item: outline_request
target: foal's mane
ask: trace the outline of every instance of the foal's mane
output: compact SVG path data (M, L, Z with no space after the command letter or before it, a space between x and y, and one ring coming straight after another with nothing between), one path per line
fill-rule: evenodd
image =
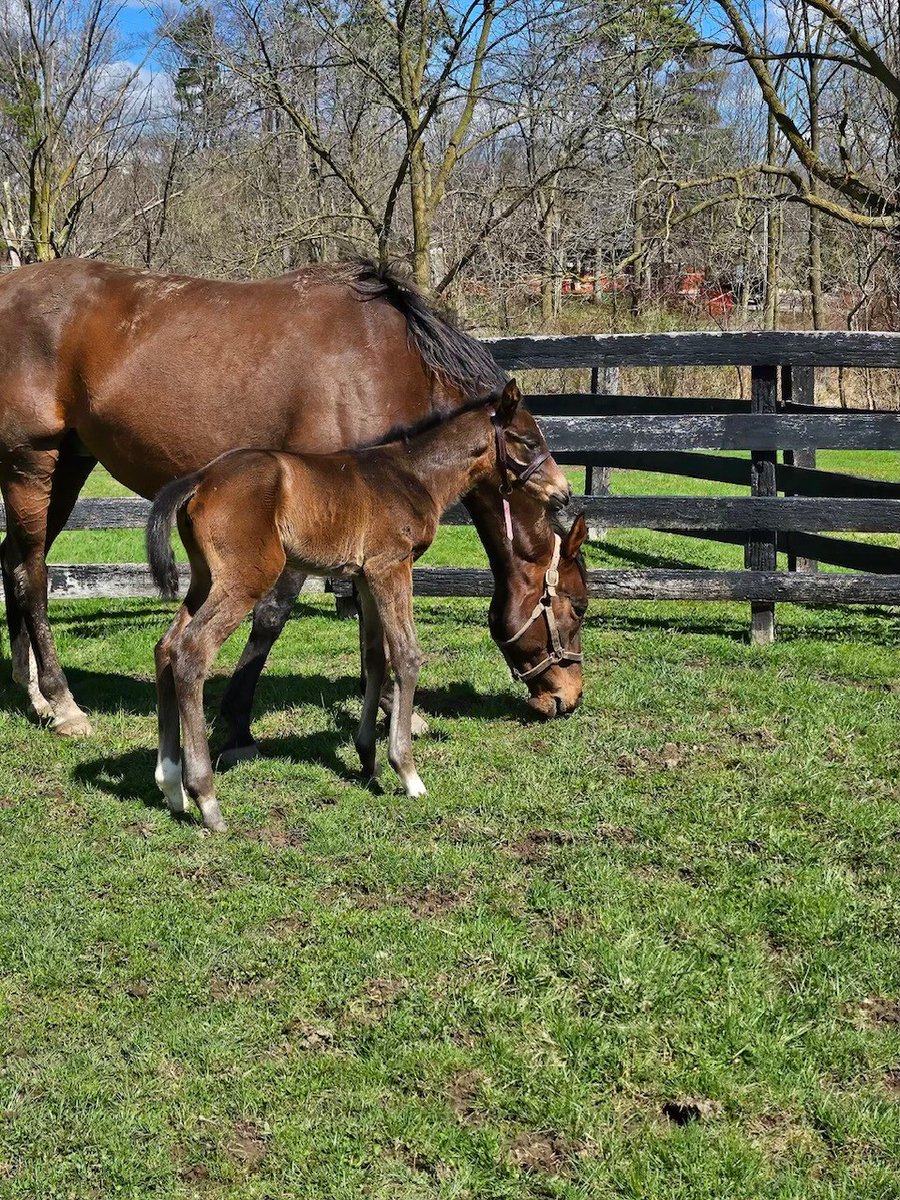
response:
M495 392L485 396L480 396L455 409L447 411L434 411L411 425L394 425L383 435L370 441L353 446L351 451L362 451L401 442L407 442L437 428L450 423L467 414L485 408L499 400L499 393Z

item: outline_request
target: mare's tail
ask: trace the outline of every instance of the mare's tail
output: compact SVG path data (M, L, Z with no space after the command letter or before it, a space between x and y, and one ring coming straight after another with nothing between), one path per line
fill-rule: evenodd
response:
M202 472L196 472L170 482L161 489L154 500L146 528L146 548L153 580L164 597L173 598L179 594L179 579L177 566L171 544L171 533L176 517L196 491L199 485Z

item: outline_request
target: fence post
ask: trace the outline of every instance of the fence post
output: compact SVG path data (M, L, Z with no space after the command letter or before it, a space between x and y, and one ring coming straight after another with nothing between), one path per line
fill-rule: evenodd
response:
M619 390L619 369L615 367L594 367L591 371L591 379L590 390L592 395L616 395ZM605 496L610 495L610 467L589 466L585 467L585 491L586 495ZM600 526L588 525L588 538L594 541L606 541L607 529Z
M811 367L793 367L789 365L782 368L782 401L798 403L811 406L815 404L815 369ZM816 449L812 448L784 449L783 458L786 465L809 468L816 468ZM814 559L798 556L789 551L788 556L788 571L816 571L819 563ZM796 488L785 489L785 495L798 495Z
M756 366L751 369L751 412L773 414L777 411L777 368L773 366ZM749 533L745 551L745 567L752 570L773 571L777 568L777 534L767 531L754 531ZM776 473L777 450L767 451L752 451L751 456L751 496L777 496ZM775 606L773 602L752 602L751 607L751 643L759 645L771 644L775 637Z

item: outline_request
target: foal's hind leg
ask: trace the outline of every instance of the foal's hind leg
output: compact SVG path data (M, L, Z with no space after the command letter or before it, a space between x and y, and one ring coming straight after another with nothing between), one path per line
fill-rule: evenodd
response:
M411 723L415 691L419 673L420 659L412 612L412 579L411 564L406 562L380 574L366 575L380 615L395 677L395 683L390 726L389 760L410 797L425 796L426 790L413 762Z
M24 623L34 653L39 691L51 708L54 731L63 736L83 736L92 732L89 720L75 702L58 659L48 618L46 552L51 539L48 528L51 509L53 474L60 454L55 450L21 452L5 472L2 481L7 518L8 536L4 556L4 570L13 596L16 612ZM11 626L19 671L25 672L25 649L20 627Z
M251 634L222 700L221 713L228 727L225 744L218 761L220 766L227 767L243 760L256 757L259 752L251 730L250 719L255 690L271 648L281 633L304 582L306 575L287 565L272 591L254 607Z
M251 610L259 594L251 595L241 590L239 582L231 587L214 584L209 594L192 619L172 643L169 652L181 724L184 757L182 771L186 791L199 808L207 829L223 833L226 829L215 794L214 779L203 708L203 694L205 679L220 647Z
M191 611L186 600L179 609L170 627L155 647L156 678L157 684L158 748L155 779L173 814L186 812L188 798L183 785L182 772L179 710L171 659L171 647L191 619Z

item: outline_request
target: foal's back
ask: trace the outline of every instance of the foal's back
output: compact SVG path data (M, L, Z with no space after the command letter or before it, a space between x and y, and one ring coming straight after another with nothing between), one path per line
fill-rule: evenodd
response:
M278 577L288 561L312 575L358 574L367 560L382 554L416 555L434 535L440 514L431 512L428 493L396 465L395 456L385 447L362 452L310 455L276 451L240 450L225 454L202 471L198 486L187 505L181 531L192 563L204 563L213 578L236 571L254 590L266 580Z

